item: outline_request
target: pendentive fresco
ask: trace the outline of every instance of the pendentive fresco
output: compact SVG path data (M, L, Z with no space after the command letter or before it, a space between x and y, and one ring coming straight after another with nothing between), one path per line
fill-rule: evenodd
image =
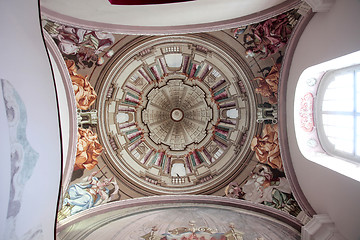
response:
M136 36L108 33L68 26L43 18L43 28L50 34L63 56L72 82L78 110L78 146L71 184L63 194L57 221L101 204L145 196L171 194L206 194L227 197L267 205L297 217L302 211L293 196L284 171L278 137L278 87L283 55L292 32L300 17L296 9L256 24L209 33L167 36ZM205 231L206 239L213 236Z

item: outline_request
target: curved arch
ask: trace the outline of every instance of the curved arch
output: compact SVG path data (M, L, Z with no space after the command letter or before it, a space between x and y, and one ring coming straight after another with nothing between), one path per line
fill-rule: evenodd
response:
M68 136L69 141L66 149L64 149L65 156L63 164L62 191L64 193L68 186L70 182L74 166L77 149L77 123L76 121L77 117L76 102L72 84L67 68L62 55L57 46L49 34L43 30L45 42L50 54L54 60L57 68L61 76L61 80L56 78L57 85L62 85L65 93L66 102L60 100L60 105L64 104L63 111L61 108L59 113L67 111L68 118L63 120L68 121L69 126L65 129L64 124L61 124L61 131L63 132L64 136Z
M92 29L100 29L106 32L135 35L156 35L177 34L192 33L216 31L225 29L234 28L260 22L285 12L295 7L302 2L298 0L288 0L267 9L244 16L236 18L218 21L208 22L206 23L169 26L164 25L162 26L151 26L129 25L116 24L93 21L90 21L62 14L41 5L41 14L48 19L67 25L71 25L76 27Z
M252 203L248 201L220 197L218 196L183 195L169 195L167 196L156 196L139 198L113 202L108 204L97 206L81 212L73 216L71 216L58 223L57 228L57 232L60 232L73 225L101 214L113 212L119 210L124 210L135 207L139 208L147 206L157 206L161 208L165 208L173 206L181 207L181 205L189 204L193 204L194 206L203 207L206 205L224 206L252 212L254 214L265 215L283 223L287 224L298 231L300 231L302 225L298 219L290 215L267 206Z
M285 63L282 68L280 73L279 90L279 98L278 102L279 114L278 118L279 120L279 138L280 150L284 166L284 170L292 188L294 197L298 202L301 207L309 216L313 216L316 213L306 198L299 185L294 168L292 164L291 155L290 156L287 128L287 115L286 117L287 109L287 81L289 74L292 59L295 49L300 37L306 26L311 19L314 14L309 12L298 24L295 29L292 37L287 47L283 62Z
M354 69L358 69L360 50L353 53L307 68L301 75L296 88L294 108L295 129L297 141L300 151L305 158L311 161L358 181L360 181L359 174L360 166L354 149L354 155L350 154L346 154L335 150L330 147L332 144L327 138L325 131L323 127L322 110L320 106L324 106L322 102L324 94L332 74L334 75L340 71L344 72L349 71L353 74ZM300 116L303 107L308 101L313 102L314 107L308 110L310 119L316 119L308 129L304 125L304 116ZM346 109L342 105L340 109ZM354 121L355 119L355 111L354 113Z

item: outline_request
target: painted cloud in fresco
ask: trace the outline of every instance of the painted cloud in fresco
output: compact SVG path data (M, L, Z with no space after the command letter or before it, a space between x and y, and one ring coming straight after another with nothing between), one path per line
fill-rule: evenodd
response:
M38 160L39 155L31 146L27 139L26 133L27 115L25 106L21 98L15 89L8 81L1 79L1 84L5 106L8 123L10 140L10 150L11 154L10 158L11 164L11 170L10 189L7 214L5 232L2 239L43 239L43 235L41 227L33 227L32 230L26 233L21 237L17 236L17 224L18 216L21 210L22 202L27 200L22 198L22 194L26 186L27 181L31 178L35 166Z

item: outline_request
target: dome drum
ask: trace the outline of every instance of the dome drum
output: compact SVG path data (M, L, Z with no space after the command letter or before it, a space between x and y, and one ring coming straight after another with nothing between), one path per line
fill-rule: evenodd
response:
M120 145L118 149L108 148L107 160L116 168L120 178L124 178L146 191L159 194L196 193L210 190L212 185L217 185L227 179L250 159L248 154L251 135L255 132L255 124L250 124L254 114L248 109L255 109L255 100L246 73L250 71L242 68L244 64L238 64L216 45L196 37L180 37L160 37L155 39L150 37L148 42L143 41L129 52L118 56L116 61L105 67L105 87L102 91L111 91L107 88L114 88L115 95L110 99L99 101L105 108L102 114L105 118L114 117L113 123L108 126L100 126L100 132L113 136ZM109 140L106 138L102 140L108 145Z

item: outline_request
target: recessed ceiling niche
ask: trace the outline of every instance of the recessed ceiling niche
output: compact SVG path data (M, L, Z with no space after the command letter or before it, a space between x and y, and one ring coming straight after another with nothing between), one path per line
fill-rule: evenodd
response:
M119 178L130 186L136 186L135 190L145 194L195 194L215 192L226 185L245 168L253 153L250 150L250 142L256 131L255 116L256 102L252 86L249 80L253 77L250 69L242 58L230 46L220 45L215 37L205 34L156 37L141 36L119 48L112 59L104 68L100 75L98 88L99 96L99 115L103 120L99 126L99 137L106 150L104 157Z

